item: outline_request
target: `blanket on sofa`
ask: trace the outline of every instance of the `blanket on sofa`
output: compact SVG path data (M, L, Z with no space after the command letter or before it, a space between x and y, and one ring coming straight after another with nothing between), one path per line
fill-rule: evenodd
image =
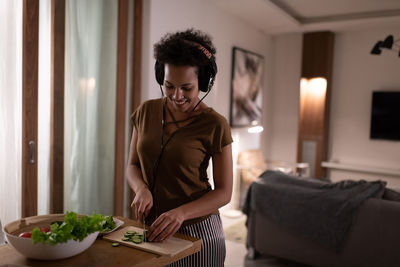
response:
M258 180L252 183L247 193L246 200L243 208L243 212L248 215L252 211L260 212L267 218L294 233L309 239L325 247L339 251L343 246L345 242L347 234L355 218L358 207L368 198L373 197L382 197L387 182L380 181L368 182L363 180L359 181L347 180L334 183L323 182L315 179L306 179L298 177L290 176L280 172L268 170L261 175Z

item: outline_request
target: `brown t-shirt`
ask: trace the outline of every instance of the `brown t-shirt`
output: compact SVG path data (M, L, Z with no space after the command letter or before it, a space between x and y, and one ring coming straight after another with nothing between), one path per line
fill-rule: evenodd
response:
M225 118L209 107L193 119L189 124L178 129L165 146L160 158L162 139L160 135L164 134L163 143L165 144L170 135L163 131L162 118L163 103L167 98L145 101L132 115L132 121L138 133L137 150L141 169L144 181L153 192L153 207L147 219L151 222L162 213L199 198L211 190L211 186L206 172L210 158L214 154L222 151L223 147L233 142L229 126ZM183 225L187 225L199 221L207 216L187 221Z

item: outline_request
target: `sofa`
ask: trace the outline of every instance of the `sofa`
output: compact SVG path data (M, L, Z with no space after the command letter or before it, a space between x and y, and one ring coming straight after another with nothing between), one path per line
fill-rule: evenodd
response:
M400 193L385 187L385 182L378 182L370 187L374 187L375 193L357 202L359 203L352 213L348 229L344 231L343 239L339 246L330 246L318 241L318 234L311 238L310 232L304 231L297 231L287 226L284 215L279 219L265 211L273 208L277 201L273 201L266 205L259 200L265 198L265 193L277 192L277 196L288 199L290 195L279 190L290 190L291 185L283 187L280 184L278 191L266 191L264 182L272 176L287 177L286 174L269 171L262 181L258 180L252 183L248 192L243 210L247 217L247 223L248 232L246 244L250 255L265 254L313 266L400 266ZM301 202L305 209L297 218L304 221L309 214L306 202ZM316 232L320 231L318 224L309 223ZM310 183L322 183L315 179L307 178ZM280 207L285 212L287 207ZM295 183L303 183L298 179ZM325 220L324 225L331 222ZM347 202L340 207L347 206ZM363 185L371 185L364 182ZM311 198L315 203L315 198Z

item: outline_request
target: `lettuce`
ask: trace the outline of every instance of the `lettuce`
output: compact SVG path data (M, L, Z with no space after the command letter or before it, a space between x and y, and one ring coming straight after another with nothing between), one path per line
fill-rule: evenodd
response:
M90 234L99 231L103 231L103 225L106 219L104 215L94 213L92 216L87 216L85 215L80 218L79 219L77 213L73 212L67 212L64 218L64 221L60 223L55 222L50 225L50 232L45 233L45 232L40 231L39 227L34 228L32 231L32 240L34 244L39 243L43 243L47 244L54 245L58 243L64 243L71 239L77 241L81 241Z
M113 230L116 226L116 225L115 221L114 221L112 216L107 216L102 226L103 228L101 232L107 232Z

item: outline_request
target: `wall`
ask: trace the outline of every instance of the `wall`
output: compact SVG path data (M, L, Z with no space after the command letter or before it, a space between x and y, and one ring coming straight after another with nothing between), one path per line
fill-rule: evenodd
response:
M373 140L369 140L369 134L372 94L374 90L400 90L400 58L391 51L384 51L378 56L369 54L373 45L379 40L383 40L387 35L393 34L397 40L400 28L371 31L349 32L336 34L333 73L333 83L330 131L330 160L348 164L355 164L400 170L400 142ZM352 173L347 173L348 177L360 178L371 177L371 179L385 177L390 184L400 184L400 178ZM332 179L339 179L339 175L343 176L343 172L331 171Z
M270 134L270 150L263 149L263 153L271 160L283 161L293 163L297 162L297 145L299 118L299 90L301 71L302 47L302 34L286 34L272 38L272 65L271 98L270 106L265 107L271 116L270 124L265 124L265 131ZM265 139L269 136L263 136Z
M369 133L372 90L400 90L400 58L394 53L390 51L385 51L379 56L370 55L370 51L376 42L391 34L398 38L399 28L381 30L339 32L335 34L335 41L330 118L330 135L328 159L339 163L372 166L399 170L400 156L400 142L369 140ZM301 65L301 35L295 34L277 36L273 38L272 52L275 56L273 64L274 78L271 95L273 99L271 143L270 158L278 160L295 160L296 156L298 105L298 80L300 76ZM365 174L363 173L331 170L328 174L334 181L347 178L360 179L376 179L385 178L391 186L400 186L400 177Z

